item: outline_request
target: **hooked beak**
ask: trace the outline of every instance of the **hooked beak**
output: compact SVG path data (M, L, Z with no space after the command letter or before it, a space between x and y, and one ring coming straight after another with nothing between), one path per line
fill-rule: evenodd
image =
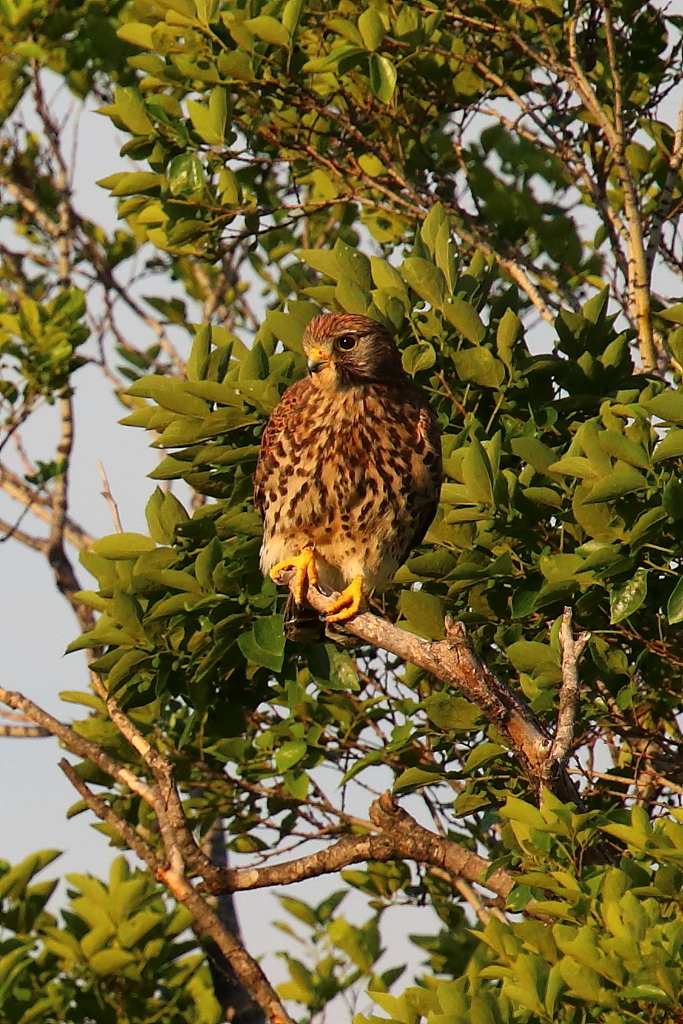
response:
M316 347L314 347L309 350L307 362L307 366L309 374L313 375L328 365L329 359L323 350Z

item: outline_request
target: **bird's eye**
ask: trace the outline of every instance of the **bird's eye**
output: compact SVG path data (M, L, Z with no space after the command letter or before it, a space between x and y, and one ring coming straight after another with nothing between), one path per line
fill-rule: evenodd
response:
M348 351L354 348L357 343L357 337L350 335L340 337L336 341L336 347L343 351Z

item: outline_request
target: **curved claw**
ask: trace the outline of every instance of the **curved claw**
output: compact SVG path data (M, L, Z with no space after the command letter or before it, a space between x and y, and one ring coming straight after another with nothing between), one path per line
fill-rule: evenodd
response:
M359 576L354 578L350 584L326 610L325 618L328 623L345 621L358 614L363 603L363 577Z
M303 604L305 592L309 584L316 585L318 581L318 575L315 560L315 555L312 548L306 548L301 554L284 560L276 564L270 571L269 575L276 584L280 582L278 578L281 573L294 570L295 575L292 592L296 604Z

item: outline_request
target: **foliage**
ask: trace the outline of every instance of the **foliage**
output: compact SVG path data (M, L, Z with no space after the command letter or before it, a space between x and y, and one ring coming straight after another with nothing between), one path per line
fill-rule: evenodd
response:
M353 1000L364 987L395 1021L676 1020L680 1010L680 706L683 528L683 306L664 295L662 268L679 275L683 136L666 122L662 104L681 81L681 20L647 3L446 3L163 0L48 6L3 6L3 214L15 223L18 250L1 249L6 284L0 311L3 417L14 434L41 401L61 401L62 433L53 462L2 471L3 488L50 519L50 545L14 529L16 539L45 551L85 630L69 648L91 652L97 691L62 695L89 710L74 730L97 747L81 755L79 779L99 792L100 827L116 845L141 839L163 860L167 826L144 793L103 771L102 751L139 781L153 782L146 743L172 767L192 836L204 836L218 817L225 821L229 850L254 856L255 871L310 839L334 846L380 833L365 790L381 777L398 799L410 793L447 843L513 879L506 900L478 876L476 890L420 852L349 859L343 879L364 894L375 915L356 927L338 912L339 893L313 906L286 895L283 908L308 929L308 954L284 953L290 976L279 992L312 1018L339 996ZM323 308L365 313L386 324L398 340L406 370L427 393L441 423L446 476L438 518L382 599L381 610L404 630L434 642L443 638L445 613L466 623L477 652L553 732L563 677L560 625L565 606L591 638L581 666L581 706L571 752L584 806L563 805L548 791L536 809L533 784L484 712L441 680L380 650L288 643L282 633L283 594L258 571L261 525L251 503L251 478L264 423L285 388L304 372L301 331ZM123 424L148 430L160 458L147 511L148 535L121 532L93 541L67 516L73 385L86 361L102 367L127 409ZM136 164L99 182L118 202L121 227L110 234L74 209L60 131L42 91L47 68L80 96L97 96ZM127 945L110 929L96 933L104 945L56 971L79 972L79 991L95 992L92 957L117 953L115 979L127 999L155 1000L159 964L180 994L187 964L153 882L141 873L103 887L87 881L77 902L134 882L159 934ZM400 993L400 970L380 968L382 915L402 903L434 906L443 930L412 939L428 958L418 985ZM79 592L60 559L68 540L97 584ZM181 1019L213 1019L200 968ZM31 979L51 947L33 932L21 962ZM42 127L38 134L20 120L30 98ZM89 920L64 919L82 949ZM134 259L143 285L122 283ZM175 282L172 296L155 283L160 271ZM113 706L129 716L125 738ZM154 1011L130 1006L131 1020Z
M3 931L0 947L0 1003L3 1019L10 1024L27 1024L31 1021L68 1021L78 1024L152 1020L165 1024L217 1024L221 1012L214 999L208 970L194 938L179 938L193 921L183 908L167 908L163 891L144 871L130 869L122 856L113 861L108 886L89 875L69 875L68 902L59 920L44 908L58 881L36 882L33 877L58 856L58 850L37 852L13 867L3 861L0 865L0 923Z

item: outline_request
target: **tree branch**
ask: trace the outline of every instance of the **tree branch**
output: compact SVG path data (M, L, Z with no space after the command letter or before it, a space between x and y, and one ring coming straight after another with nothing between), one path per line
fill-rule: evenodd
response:
M361 639L421 668L462 692L467 699L477 704L504 739L519 761L523 771L537 792L544 786L547 773L546 765L553 743L547 728L519 695L489 670L474 650L463 625L446 617L446 638L441 641L426 641L371 613L361 613L343 624L346 630ZM562 766L552 787L560 798L581 806L581 798L575 783ZM307 600L316 611L323 612L334 599L309 586ZM282 573L282 582L289 581L287 574Z
M574 640L572 626L572 609L565 606L559 635L562 652L562 682L560 692L558 717L555 735L548 759L548 765L551 773L567 761L574 737L575 722L580 694L580 686L578 674L578 661L591 635L589 632L583 632Z
M487 878L491 865L489 861L455 842L426 829L394 802L391 794L385 793L371 805L370 818L379 833L360 836L345 836L328 848L295 860L262 868L224 869L216 868L206 877L207 885L212 893L230 892L285 885L339 871L352 864L369 860L381 861L408 860L444 869L453 884L460 879L483 886L500 896L507 897L514 884L514 876L499 867Z

